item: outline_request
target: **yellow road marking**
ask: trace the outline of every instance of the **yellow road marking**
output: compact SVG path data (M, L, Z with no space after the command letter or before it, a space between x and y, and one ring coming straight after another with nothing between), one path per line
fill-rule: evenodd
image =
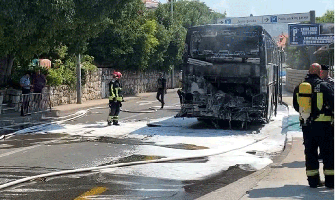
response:
M108 189L105 187L96 187L92 189L91 190L84 193L78 197L73 200L83 200L87 199L86 197L100 194L106 191Z

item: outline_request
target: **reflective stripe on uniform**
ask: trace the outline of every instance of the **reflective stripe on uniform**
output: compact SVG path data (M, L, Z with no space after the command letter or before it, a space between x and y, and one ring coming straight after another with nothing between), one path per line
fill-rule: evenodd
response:
M110 96L115 97L115 95L113 89L113 84L111 84L110 89Z
M325 169L324 172L325 175L334 175L334 170L329 170Z
M112 121L112 116L108 116L107 122L108 121Z
M320 114L314 121L333 121L332 116L325 116L324 114Z
M115 98L113 96L109 96L109 100L113 100Z
M317 107L321 112L323 105L323 93L317 93Z
M315 170L306 170L307 177L308 176L314 176L319 174L319 170L317 169Z
M113 116L113 120L118 120L120 118L117 116Z
M115 89L116 93L116 97L119 97L119 89L121 88L118 87L116 88Z
M122 101L122 97L117 97L116 100L118 101Z

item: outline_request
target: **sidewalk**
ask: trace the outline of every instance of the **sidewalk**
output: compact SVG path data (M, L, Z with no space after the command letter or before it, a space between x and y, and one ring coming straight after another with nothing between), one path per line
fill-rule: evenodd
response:
M80 110L84 110L89 108L98 107L108 107L108 103L109 101L107 97L106 99L102 99L86 101L81 104L68 104L56 106L51 108L51 111L46 111L38 113L33 113L27 116L20 116L20 112L12 112L0 114L0 136L11 132L37 124L41 122L48 122L49 118L54 118L66 116L74 113ZM135 96L127 96L123 98L125 102L129 101L142 99L156 94L156 92L150 92L146 93L140 93ZM178 89L168 89L166 93L176 93Z
M297 125L288 129L286 146L283 152L275 158L273 163L265 168L224 187L198 198L198 200L244 200L255 199L259 200L280 199L293 199L316 200L334 200L334 190L325 187L315 188L310 188L308 184L305 168L305 162L303 141L301 129ZM298 120L298 113L295 112L292 107L293 94L283 88L283 101L290 106L290 115L289 119L296 121ZM324 180L323 169L322 171L323 166L321 162L320 167L320 175L322 180Z
M102 99L86 101L81 104L67 104L53 107L51 113L52 116L57 117L67 115L83 109L86 109L96 107L108 107L108 105L109 101L107 97L106 99ZM145 93L140 93L135 96L125 96L124 99L125 102L133 100L137 100L143 98L154 95L157 93L155 92L149 92ZM167 93L176 93L178 89L169 89L168 88Z

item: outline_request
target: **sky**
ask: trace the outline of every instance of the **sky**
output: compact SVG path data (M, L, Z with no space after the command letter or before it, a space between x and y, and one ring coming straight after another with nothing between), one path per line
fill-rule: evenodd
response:
M334 0L275 0L277 1L271 0L199 0L205 3L209 7L215 11L222 13L227 12L227 17L246 17L251 15L256 16L281 14L304 13L315 10L316 17L320 17L328 10L334 10ZM161 3L166 3L168 0L160 0Z
M231 130L200 128L192 128L197 123L197 119L191 118L178 118L170 117L158 119L154 121L121 122L121 126L106 126L106 121L99 121L94 124L80 124L72 125L60 123L55 123L48 126L35 127L24 129L14 134L41 133L47 134L58 133L63 133L71 135L82 135L88 137L101 137L128 138L139 139L147 143L147 145L140 145L133 149L129 154L163 157L164 158L173 158L195 156L208 156L207 162L184 162L156 163L127 167L102 169L103 173L134 175L181 180L189 180L202 179L216 173L226 170L231 166L239 165L241 169L252 171L259 170L272 163L272 156L278 154L283 150L286 138L294 135L299 137L303 136L300 130L291 130L286 134L282 132L282 126L291 123L287 116L295 116L298 121L298 114L293 109L289 109L290 113L282 106L277 114L270 123L261 128L259 132L242 130ZM199 148L194 150L179 148L170 148L172 146L182 144ZM148 123L158 125L155 127L147 127Z

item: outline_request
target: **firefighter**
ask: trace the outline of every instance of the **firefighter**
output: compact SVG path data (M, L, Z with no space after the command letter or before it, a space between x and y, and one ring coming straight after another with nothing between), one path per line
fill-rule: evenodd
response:
M331 84L331 87L332 85L334 89L334 82L333 77L332 79L329 75L329 66L327 65L321 65L322 70L321 75L321 77L322 79L330 84Z
M120 110L121 106L122 108L122 103L121 103L123 99L122 92L122 87L120 81L121 76L122 78L122 74L119 72L114 72L112 81L109 84L110 93L109 100L109 104L110 110L109 115L107 121L109 126L110 125L119 125L118 121L118 117Z
M318 147L323 157L325 179L325 186L329 188L334 188L334 132L332 124L334 108L334 93L331 86L320 78L321 66L317 63L313 63L310 68L309 72L304 81L295 88L293 96L293 101L294 109L300 114L300 123L302 127L305 150L305 162L307 179L310 187L315 188L321 185L319 172L318 151Z

